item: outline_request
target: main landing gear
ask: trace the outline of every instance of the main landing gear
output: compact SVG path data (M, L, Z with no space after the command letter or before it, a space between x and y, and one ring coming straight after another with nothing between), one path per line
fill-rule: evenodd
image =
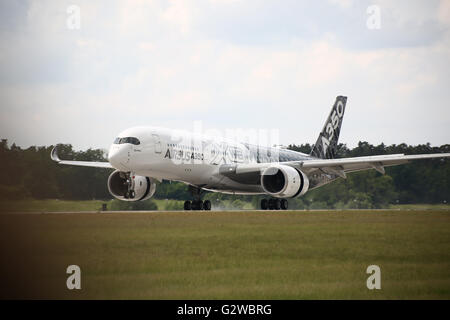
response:
M210 200L201 201L201 197L204 192L201 188L195 187L191 185L189 185L189 190L192 195L195 199L191 201L189 200L185 201L184 206L184 210L207 210L207 211L211 210L211 204Z
M262 210L287 210L288 208L288 200L284 199L273 198L271 199L262 199L260 205Z
M203 201L201 200L195 200L191 201L187 200L184 204L184 210L211 210L211 202L208 200Z

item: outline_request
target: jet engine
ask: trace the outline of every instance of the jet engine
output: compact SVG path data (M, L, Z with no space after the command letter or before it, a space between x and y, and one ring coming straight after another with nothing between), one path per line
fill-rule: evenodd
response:
M289 198L303 195L309 190L309 181L307 176L299 170L287 165L275 165L265 169L261 176L261 184L265 192L274 197L281 198Z
M116 198L120 200L127 201L139 201L146 200L153 196L156 190L156 184L153 178L134 175L132 173L124 172L116 170L109 176L108 181L108 188L110 193Z

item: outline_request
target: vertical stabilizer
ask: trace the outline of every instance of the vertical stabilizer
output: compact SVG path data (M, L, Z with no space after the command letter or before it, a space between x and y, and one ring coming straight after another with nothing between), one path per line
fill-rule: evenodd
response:
M326 121L324 126L311 152L312 156L323 159L330 159L334 158L336 151L340 132L346 105L347 97L342 96L338 96L334 104L330 114Z

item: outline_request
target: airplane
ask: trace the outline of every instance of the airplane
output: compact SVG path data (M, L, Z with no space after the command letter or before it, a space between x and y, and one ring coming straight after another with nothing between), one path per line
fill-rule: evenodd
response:
M107 181L108 190L115 198L125 201L141 201L149 199L156 192L156 180L180 181L187 184L193 199L184 201L184 210L211 210L211 204L209 200L202 201L202 195L207 191L246 195L268 195L260 203L261 210L288 210L288 199L302 196L308 191L322 186L340 178L345 178L348 173L364 170L373 169L385 175L385 167L403 164L413 160L450 157L450 153L408 155L398 154L343 158L335 158L340 131L347 102L347 96L338 96L310 154L274 147L268 147L183 131L157 127L134 127L127 129L119 134L109 149L108 162L94 162L61 160L58 155L56 145L51 152L51 159L60 164L114 169Z

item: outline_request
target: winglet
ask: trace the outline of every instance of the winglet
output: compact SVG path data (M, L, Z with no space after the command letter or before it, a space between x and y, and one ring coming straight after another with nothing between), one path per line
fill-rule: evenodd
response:
M73 161L61 160L58 155L58 145L56 145L52 150L50 155L51 159L59 164L66 165L80 166L85 167L106 168L115 168L108 162L87 161Z
M57 145L52 149L51 154L51 159L54 161L59 163L61 161L57 153L58 149L57 148L58 146Z

